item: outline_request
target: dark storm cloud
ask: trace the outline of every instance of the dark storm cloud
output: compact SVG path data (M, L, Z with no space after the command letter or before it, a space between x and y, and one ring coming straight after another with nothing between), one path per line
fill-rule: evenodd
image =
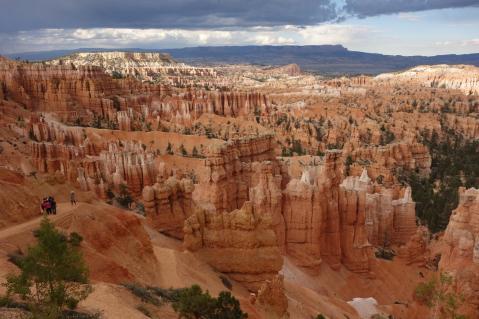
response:
M215 28L232 26L236 27L259 26L272 26L292 24L297 25L308 25L335 20L337 11L334 1L328 0L0 0L1 5L0 16L0 32L7 32L48 28L93 28L98 27L123 28Z
M362 17L411 11L472 6L479 5L479 0L0 0L0 33L10 33L23 30L49 29L98 28L180 28L184 29L207 28L267 26L296 25L301 26L312 25L324 22L338 22L351 15ZM338 3L346 4L340 7Z
M473 6L479 6L479 0L346 0L345 11L356 16L363 17L374 16L384 14L390 14L402 12L408 12L429 10L434 9L457 8Z

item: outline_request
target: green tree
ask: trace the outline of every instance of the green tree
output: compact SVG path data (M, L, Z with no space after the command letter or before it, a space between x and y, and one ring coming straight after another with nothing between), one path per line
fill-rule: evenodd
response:
M438 277L433 277L430 281L419 284L415 290L415 296L417 300L432 309L433 315L432 313L433 319L466 319L466 316L458 314L458 310L461 305L463 300L462 296L455 294L453 290L454 282L453 277L446 273L440 273Z
M188 155L187 151L182 143L180 146L180 151L182 155L182 156L186 156Z
M350 174L350 168L353 163L353 159L352 159L351 155L348 155L345 161L345 172L346 176L349 176Z
M246 314L241 310L239 301L228 291L221 292L216 300L215 308L212 316L208 318L215 319L240 319L247 318L247 314Z
M196 158L197 157L199 157L199 153L196 147L197 146L194 146L192 152L192 156Z
M170 155L174 155L173 154L172 146L170 142L168 142L166 150L166 153Z
M9 275L6 282L7 296L18 295L27 303L32 313L33 318L58 319L66 307L74 309L80 300L85 299L91 289L88 283L88 272L81 253L78 248L81 238L78 234L68 237L56 230L53 224L45 217L42 221L40 227L35 233L38 243L34 246L29 248L27 254L19 261L20 275Z
M242 311L238 300L228 292L224 291L219 294L218 298L211 297L208 291L204 292L199 285L194 285L189 288L185 288L180 290L177 297L173 303L173 309L179 314L179 318L192 319L243 319L247 318L247 314Z
M203 292L200 286L194 285L189 288L185 288L179 293L178 298L172 305L175 312L179 313L179 318L194 319L207 318L208 315L211 314L215 306L215 302L208 292Z
M129 208L131 203L133 202L133 199L130 194L128 186L125 184L123 183L119 185L119 195L117 198L118 203L122 206L126 208Z

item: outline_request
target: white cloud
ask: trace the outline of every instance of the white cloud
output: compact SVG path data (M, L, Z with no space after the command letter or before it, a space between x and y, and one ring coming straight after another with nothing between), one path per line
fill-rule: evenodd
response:
M364 38L371 35L375 31L370 28L364 26L346 25L322 25L303 28L299 29L296 31L301 37L302 44L310 45L321 44L348 44L359 41Z
M404 20L411 22L417 22L421 20L421 16L417 15L418 14L408 13L399 13L398 16L399 19Z
M475 38L475 39L468 40L463 42L463 45L466 46L475 46L477 50L478 48L479 50L479 38Z
M129 47L152 48L173 48L204 45L307 45L322 44L349 44L367 36L372 30L363 26L332 24L302 27L289 25L276 27L254 27L237 30L233 29L215 30L158 29L103 28L83 29L47 29L31 31L23 31L16 34L0 34L0 51L5 53L46 50L51 50L60 48L65 49L84 47L124 48Z

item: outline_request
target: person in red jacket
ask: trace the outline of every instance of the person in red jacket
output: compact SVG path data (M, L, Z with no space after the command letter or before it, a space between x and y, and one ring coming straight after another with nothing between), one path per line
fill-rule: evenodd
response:
M46 212L47 208L47 204L48 200L47 198L43 198L43 200L41 204L41 212L44 214Z

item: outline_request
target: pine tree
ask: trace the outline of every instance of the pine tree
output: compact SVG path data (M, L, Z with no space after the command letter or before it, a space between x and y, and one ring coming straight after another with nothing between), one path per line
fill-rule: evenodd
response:
M19 260L18 264L21 274L8 276L6 285L8 297L12 295L18 295L27 302L34 318L44 318L55 319L60 317L62 312L66 307L74 309L79 301L87 297L91 289L88 283L88 271L78 247L82 239L77 233L68 237L58 231L46 216L42 221L40 227L35 233L38 243L34 246L29 248L27 254Z

